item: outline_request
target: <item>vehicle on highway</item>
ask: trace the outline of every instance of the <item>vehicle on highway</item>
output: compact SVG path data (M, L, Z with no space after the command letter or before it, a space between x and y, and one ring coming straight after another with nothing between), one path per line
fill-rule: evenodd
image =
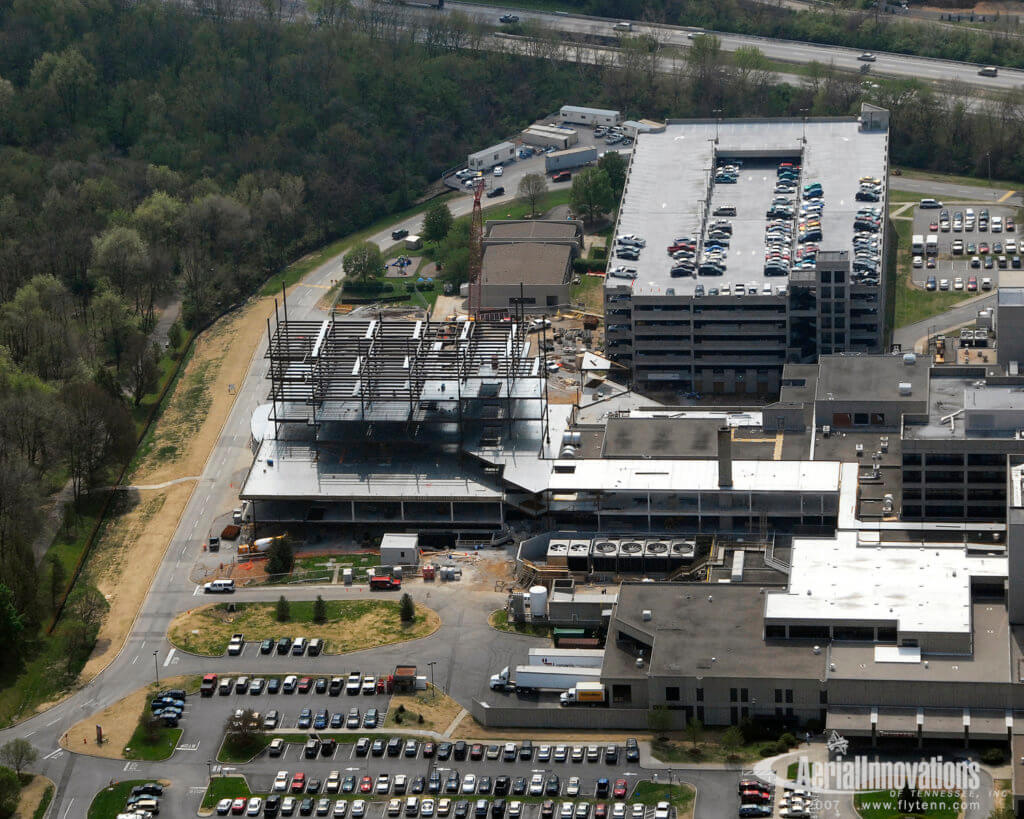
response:
M922 209L938 209L943 207L943 203L933 198L924 198L920 200L919 207Z
M517 15L509 14L505 14L499 18L499 22L505 24L514 24L519 22L519 18Z
M985 66L980 68L978 72L980 76L992 77L996 77L998 75L998 71L997 67L993 66Z
M875 62L876 58L874 54L870 52L865 52L859 55L858 60L865 62Z
M391 232L392 239L397 241L403 239L409 235L409 231L406 229L397 229Z

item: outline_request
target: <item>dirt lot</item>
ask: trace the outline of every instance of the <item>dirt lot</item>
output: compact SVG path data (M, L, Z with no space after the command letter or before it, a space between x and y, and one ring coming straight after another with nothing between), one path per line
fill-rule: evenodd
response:
M75 724L61 739L61 745L71 751L88 755L113 759L121 759L123 750L135 731L147 700L158 690L169 688L183 688L187 691L198 690L198 677L183 675L162 679L158 687L155 683L139 689L121 700ZM104 741L101 747L96 745L96 725L100 725L104 732Z
M226 317L196 340L191 358L154 433L151 447L128 482L137 485L153 485L177 478L200 475L232 407L236 393L228 388L247 370L252 355L266 329L265 318L274 306L272 298L254 300L241 310ZM195 484L191 481L158 490L138 491L136 506L109 524L87 569L112 606L100 632L96 649L84 669L79 682L85 683L94 678L117 654L132 625ZM129 546L131 550L132 583L122 582Z
M308 638L319 637L325 641L325 653L342 653L425 637L435 632L442 624L437 613L421 604L416 605L417 620L409 625L402 624L399 617L399 603L392 601L352 601L328 601L330 619L322 625L295 617L296 602L292 604L293 620L287 623L276 622L274 604L240 604L236 612L227 612L219 603L198 608L177 616L168 629L168 639L181 649L206 656L220 656L225 652L232 633L242 632L249 643L278 638L283 631L298 632Z
M42 775L35 775L30 783L21 790L19 802L14 815L14 819L32 819L47 787L55 786L51 780Z
M384 727L396 727L400 725L407 727L444 733L454 720L461 713L462 708L456 701L434 689L429 688L425 691L419 691L414 694L397 694L393 695ZM404 706L405 711L402 715L402 724L396 721L399 706ZM424 718L422 724L417 720L420 715Z

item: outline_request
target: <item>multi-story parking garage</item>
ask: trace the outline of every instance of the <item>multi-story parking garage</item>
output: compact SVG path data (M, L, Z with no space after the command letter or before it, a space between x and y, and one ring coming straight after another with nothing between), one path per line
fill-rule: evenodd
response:
M639 236L646 244L639 253L610 259L605 291L606 354L630 369L637 389L717 394L770 395L777 393L785 362L814 362L820 354L849 351L882 352L885 341L885 290L882 274L885 257L885 225L862 225L858 214L864 207L885 214L888 167L888 113L866 105L860 118L789 120L699 120L670 122L663 133L640 134L630 165L615 233ZM695 242L697 259L725 240L723 268L702 267L694 275L674 268L670 249L685 238ZM802 195L810 185L818 185L814 242L807 241ZM795 168L792 192L779 197L777 171L784 166ZM863 180L878 181L878 187L861 202ZM728 227L729 239L711 230L721 220ZM789 219L772 219L774 205L789 201L780 212ZM768 255L781 262L767 267Z

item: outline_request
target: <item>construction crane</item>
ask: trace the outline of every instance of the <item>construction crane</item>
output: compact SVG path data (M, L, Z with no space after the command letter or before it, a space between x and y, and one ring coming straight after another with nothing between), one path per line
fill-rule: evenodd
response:
M481 177L474 187L474 199L471 222L470 239L469 282L468 313L470 317L476 319L480 309L483 247L482 246L482 236L483 224L481 199L485 184Z

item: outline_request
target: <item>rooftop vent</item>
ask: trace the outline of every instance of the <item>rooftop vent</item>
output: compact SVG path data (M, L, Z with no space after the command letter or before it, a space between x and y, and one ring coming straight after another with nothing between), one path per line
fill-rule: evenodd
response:
M642 620L646 622L647 621L651 621L653 616L651 610L642 610Z
M635 661L635 664L637 668L642 668L644 664L644 661L642 657L637 657Z
M916 364L916 355L913 353L907 353L903 355L903 360L904 364L909 366Z
M815 645L812 650L815 655L819 655L821 652L821 648L819 645Z
M900 382L898 386L899 394L903 396L908 396L912 394L912 384L909 382Z

